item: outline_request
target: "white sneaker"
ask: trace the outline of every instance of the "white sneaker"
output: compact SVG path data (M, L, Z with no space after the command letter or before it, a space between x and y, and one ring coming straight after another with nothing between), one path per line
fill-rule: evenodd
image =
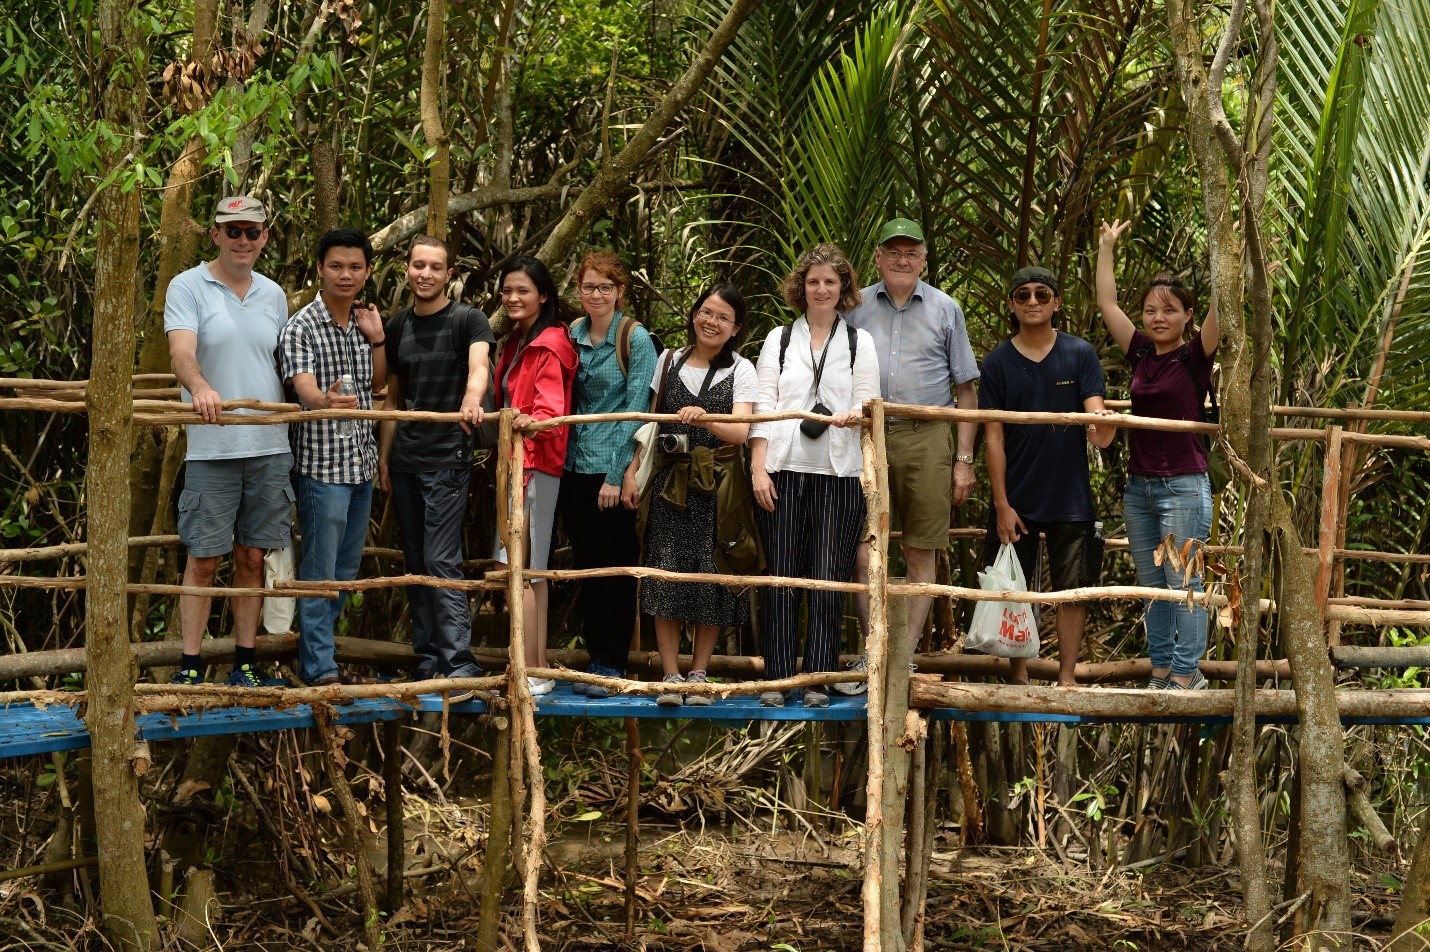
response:
M867 680L855 682L842 682L832 685L834 690L844 695L855 696L867 692L868 686ZM867 675L868 668L867 655L861 655L859 659L849 663L847 667L850 672Z
M550 694L553 690L555 686L555 680L532 677L528 677L527 680L528 689L533 696L537 696Z

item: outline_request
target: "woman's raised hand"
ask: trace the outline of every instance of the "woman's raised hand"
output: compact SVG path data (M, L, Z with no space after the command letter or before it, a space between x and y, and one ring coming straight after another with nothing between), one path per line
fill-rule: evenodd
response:
M1099 243L1101 249L1111 250L1121 236L1132 224L1131 220L1124 221L1116 219L1110 224L1104 220L1100 228Z

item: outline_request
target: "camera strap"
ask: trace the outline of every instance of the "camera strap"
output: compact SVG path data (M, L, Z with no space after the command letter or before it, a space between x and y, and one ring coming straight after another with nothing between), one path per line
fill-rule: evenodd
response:
M810 348L811 362L814 368L813 386L815 403L820 403L819 387L834 336L840 322L840 318L836 316L834 323L831 327L817 362L815 361L814 348L811 336Z

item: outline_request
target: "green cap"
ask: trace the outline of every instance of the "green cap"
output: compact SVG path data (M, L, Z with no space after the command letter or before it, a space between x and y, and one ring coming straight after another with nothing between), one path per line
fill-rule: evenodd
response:
M891 239L901 237L910 239L922 244L925 240L923 232L918 223L905 218L895 218L886 223L879 234L877 244L881 246Z

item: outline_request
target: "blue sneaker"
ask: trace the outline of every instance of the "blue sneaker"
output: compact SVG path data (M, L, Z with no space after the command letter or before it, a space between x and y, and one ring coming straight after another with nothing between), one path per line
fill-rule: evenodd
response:
M585 690L579 693L583 693L588 697L595 699L607 698L611 696L611 690L602 685L581 683L576 686ZM625 678L625 673L616 669L597 663L593 663L587 668L588 673L604 677L617 678Z
M252 664L245 664L234 666L225 683L228 686L252 688L260 687L263 681Z
M184 669L182 668L175 671L170 683L176 685L197 685L205 683L203 672L201 670L192 668Z

